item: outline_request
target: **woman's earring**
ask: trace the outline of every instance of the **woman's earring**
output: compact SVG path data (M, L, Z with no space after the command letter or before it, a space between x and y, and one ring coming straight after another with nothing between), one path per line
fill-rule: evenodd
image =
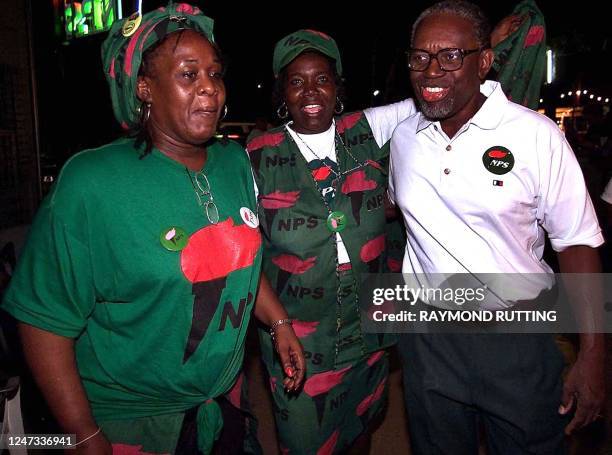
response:
M219 120L219 121L223 121L226 117L228 113L228 108L227 103L224 107L223 113Z
M340 115L344 110L344 105L341 100L337 97L336 102L335 111L334 109L335 114Z
M146 124L150 117L151 104L149 103L143 102L138 108L137 110L140 115L140 121L142 125Z
M288 108L285 102L283 102L279 107L276 112L279 119L284 120L289 116Z

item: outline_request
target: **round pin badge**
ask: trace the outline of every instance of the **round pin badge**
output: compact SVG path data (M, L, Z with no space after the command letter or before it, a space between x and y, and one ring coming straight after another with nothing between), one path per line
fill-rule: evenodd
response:
M141 23L142 17L138 12L134 12L125 22L122 27L122 34L124 37L128 37L132 35L137 29Z
M502 146L494 146L485 151L482 158L484 166L491 173L498 175L502 175L511 171L515 162L512 152L508 149Z
M252 228L256 228L259 226L259 222L258 218L252 210L247 207L243 207L240 209L240 213L241 217L245 224Z
M329 214L326 221L326 224L329 230L333 232L340 232L344 230L346 226L347 218L344 212L340 211L334 211Z
M161 245L165 248L170 251L179 251L183 249L187 246L189 239L188 235L182 228L178 227L171 227L163 230L159 237Z

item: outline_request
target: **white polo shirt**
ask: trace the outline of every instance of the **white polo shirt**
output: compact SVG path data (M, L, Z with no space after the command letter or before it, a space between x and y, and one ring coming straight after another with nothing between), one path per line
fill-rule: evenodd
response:
M576 158L558 127L545 116L507 100L498 82L486 81L480 91L488 98L480 110L450 140L437 122L431 122L418 113L403 121L394 132L391 143L389 197L401 209L407 230L408 240L403 266L404 273L551 273L551 269L542 259L546 231L556 252L573 245L600 246L603 242L603 237Z

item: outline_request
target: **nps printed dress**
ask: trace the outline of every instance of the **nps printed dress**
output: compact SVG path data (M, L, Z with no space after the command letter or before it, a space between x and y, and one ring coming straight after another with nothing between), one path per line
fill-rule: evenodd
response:
M285 394L282 385L283 374L267 332L261 330L262 355L269 374L281 447L289 453L333 453L347 448L368 426L369 422L379 414L385 402L388 371L388 360L384 349L395 342L390 334L364 333L361 326L358 294L362 274L386 271L386 227L384 199L387 188L388 140L395 125L413 109L413 102L403 102L393 106L393 115L366 116L364 112L350 113L335 119L335 160L329 158L306 160L287 124L249 139L247 146L259 192L259 218L264 237L264 271L294 323L293 327L304 347L307 361L307 375L303 389L296 396ZM340 235L349 258L349 262L339 263L337 233ZM385 124L370 126L376 120Z

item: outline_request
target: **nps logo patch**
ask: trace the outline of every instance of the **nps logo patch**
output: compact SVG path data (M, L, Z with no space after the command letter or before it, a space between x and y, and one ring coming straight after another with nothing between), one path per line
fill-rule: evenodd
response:
M498 175L502 175L511 171L514 165L515 161L511 151L503 146L495 146L486 150L482 158L484 166L491 173Z

